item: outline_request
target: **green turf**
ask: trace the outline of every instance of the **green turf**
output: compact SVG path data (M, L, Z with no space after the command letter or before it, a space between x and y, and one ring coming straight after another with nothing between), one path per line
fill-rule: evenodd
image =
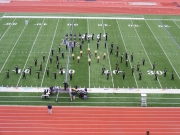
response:
M111 93L105 94L100 93L94 94L90 93L87 100L83 100L79 98L77 94L76 99L71 102L70 101L69 95L67 93L63 93L59 95L58 102L54 102L56 101L56 93L52 94L50 99L42 99L41 96L42 93L33 93L25 92L27 93L21 92L1 92L0 101L0 105L42 105L46 106L49 103L56 106L131 106L129 107L138 106L136 107L141 106L141 99L140 94L115 94ZM180 106L180 102L179 95L175 94L147 94L147 101L148 107L155 107L153 106L161 107L165 107L163 106L170 107L178 107Z
M180 31L180 21L174 19L178 19L178 16L132 15L92 15L50 14L44 14L6 13L6 15L27 15L29 16L34 15L43 16L41 15L56 16L68 16L95 17L99 16L106 17L115 17L140 18L144 16L145 20L128 20L96 19L48 19L40 18L42 19L33 18L29 19L29 24L25 27L25 18L0 18L0 58L0 86L18 86L49 87L50 85L57 86L63 86L63 82L67 79L70 86L78 86L92 88L96 87L124 88L168 88L179 89L180 85L179 80L180 72L179 68L180 64L179 60L180 38L178 34ZM68 57L68 51L62 43L66 33L70 33L72 30L72 33L77 35L77 41L79 44L78 36L79 32L82 34L86 33L90 34L94 33L96 38L88 44L86 40L83 46L83 56L78 65L77 60L80 51L79 47L74 48L75 60L72 60L71 54L72 53L70 48L70 56L68 70L72 69L76 72L73 75L73 79L71 82L68 74L58 75L56 81L53 76L53 71L60 72L56 67L56 63L55 56L57 52L60 57L60 63L66 72ZM126 100L126 98L118 99L108 98L89 98L86 104L82 100L78 99L70 105L89 105L135 106L139 106L139 99L135 99L131 98ZM124 52L128 52L130 58L130 53L134 53L134 61L129 63L127 68L125 64L125 58L123 58L123 63L119 63L120 71L124 70L126 73L126 77L124 81L120 72L117 76L112 72L115 68L116 62L121 60L119 57ZM33 97L34 98L27 98L27 101L37 101L32 103L26 102L12 102L12 104L34 104L43 105L50 101L53 102L55 98L48 99L49 101ZM18 75L15 74L14 69L17 64L22 71L32 65L32 75L26 74L27 79L22 79L21 71ZM157 99L165 96L163 95L155 94L155 99L149 99L151 106L159 106L158 103L171 102L171 99ZM97 42L96 35L100 33L108 33L108 47L104 49L104 37L102 37L98 51L96 45ZM131 67L136 66L139 61L141 65L140 69L143 74L141 82L139 79L138 72L135 70L134 76L131 75ZM101 75L101 69L104 64L106 69L111 71L109 80L106 79L106 75ZM156 70L159 74L158 77L159 81L154 81L154 74L152 71L152 64L156 62ZM87 50L89 46L92 54L91 61L91 66L88 66L88 59ZM48 58L51 54L50 50L53 46L55 53L53 57L53 62L51 65ZM65 50L65 59L61 59L61 53L58 53L58 45L61 45L61 50ZM36 72L39 70L39 66L42 61L43 69L40 74L40 78L38 80ZM69 98L68 97L62 99L63 103L61 105L69 105ZM114 48L112 56L109 54L111 42L114 42ZM100 63L98 63L94 54L95 49L100 57ZM4 102L5 100L10 101L12 99L2 98L1 104L11 104L11 102ZM179 101L173 98L172 102L173 102L172 106L179 106ZM163 71L165 67L168 70L167 77L162 76ZM118 57L115 56L116 46L119 45L119 55ZM47 77L45 69L49 67L51 76ZM5 72L10 69L10 78L7 80ZM171 73L173 70L175 74L175 80L171 81ZM14 101L24 101L24 99L14 97ZM37 68L34 65L34 59L37 58L38 62ZM146 59L145 66L142 66L142 58ZM46 58L45 62L43 62L42 57L43 53L45 54ZM107 53L107 57L103 61L103 53ZM168 104L161 104L161 106L168 106ZM173 20L161 20L163 19L171 19ZM111 97L108 93L106 97ZM103 94L97 96L103 97ZM75 24L73 28L71 24ZM104 102L108 102L105 105Z

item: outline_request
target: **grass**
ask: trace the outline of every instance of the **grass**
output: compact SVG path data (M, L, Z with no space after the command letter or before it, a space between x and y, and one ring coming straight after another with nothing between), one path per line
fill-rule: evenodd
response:
M176 16L155 16L146 15L142 16L138 15L111 15L116 17L130 17L135 18L144 17L146 20L133 20L127 19L123 20L101 19L60 19L28 18L29 22L27 26L24 23L27 18L1 18L0 23L0 58L0 86L9 86L36 87L63 86L63 81L68 81L70 86L78 86L92 88L96 87L125 88L168 88L179 89L180 85L179 81L180 77L180 63L177 59L180 55L179 51L180 47L180 38L178 34L180 31L180 22ZM139 106L139 101L140 95L136 95L138 98L134 98L134 94L130 95L129 93L130 98L125 98L128 94L124 95L122 93L122 98L112 98L116 95L105 94L90 94L90 97L108 97L106 98L90 98L85 102L79 99L69 105L78 105L121 106ZM75 56L75 60L72 60L71 55L72 53L70 48L70 57L68 67L67 69L68 56L69 52L62 43L66 33L70 33L72 30L72 33L77 35L77 43L82 42L78 40L78 33L85 34L83 33L95 34L95 39L88 44L86 40L83 46L83 56L78 64L76 59L80 51L79 47L75 47L74 52ZM24 98L12 97L13 98L2 97L0 104L6 104L43 105L50 101L50 102L54 102L54 98L46 100L39 100L39 93L26 93L30 96L38 94L38 97L29 97L25 101ZM152 106L179 106L179 102L177 98L174 98L174 95L154 94L148 96L148 105ZM125 80L122 79L121 71L117 76L113 72L117 61L120 62L120 55L126 52L128 52L130 59L130 54L134 53L134 61L129 63L127 68L125 64L125 59L123 59L123 63L119 63L120 71L124 70L126 74ZM60 72L56 67L56 63L55 56L57 52L60 58L59 62L63 67L66 73L62 75L58 74L56 81L53 76L53 71ZM97 43L96 36L100 33L108 33L108 48L104 48L104 37L102 37L98 51L95 44ZM136 70L132 77L131 70L132 65L136 68L137 62L141 62L141 70L143 74L141 82L139 79L138 72ZM27 79L22 79L22 71L26 69L32 65L32 75L26 74ZM101 69L104 64L105 68L111 72L110 79L106 80L106 75L101 75ZM158 71L158 81L154 81L154 71L152 71L152 65L155 61L156 65L156 71ZM88 66L88 56L87 51L89 45L92 53L91 62L91 66ZM53 62L51 65L48 58L51 54L51 50L52 46L55 50L55 54L53 57ZM7 13L6 15L36 15L41 16L46 14ZM61 53L58 52L58 47L61 44L61 50L64 50L65 54L65 59L61 59ZM43 68L40 74L40 79L38 79L36 73L39 69L39 66L42 61ZM71 82L67 73L70 69L74 70L73 79ZM62 99L61 105L68 105L69 103L68 95L67 98ZM16 75L13 68L17 65L21 69L20 73ZM109 54L111 41L114 43L113 55ZM94 54L95 49L100 57L100 63L98 63ZM163 77L163 71L165 67L168 70L167 77ZM116 46L119 46L119 56L115 57ZM49 67L50 71L50 76L47 78L45 70ZM174 71L175 76L175 80L171 81L171 72ZM10 78L6 78L6 71L10 69ZM38 61L38 65L34 67L34 61L35 57ZM142 58L146 58L145 66L142 66ZM44 63L42 57L43 53L47 57ZM103 60L103 53L107 53L106 60ZM57 14L48 14L48 16L60 16ZM82 15L77 16L93 16L91 15ZM100 16L108 17L109 15L102 15ZM160 20L162 19L173 19L171 20ZM169 102L174 104L168 105L168 102ZM61 16L67 16L65 13ZM59 105L59 103L54 103L55 105ZM0 96L4 95L0 92ZM117 95L121 97L121 93ZM16 102L11 102L11 100Z
M49 103L50 103L55 106L118 106L139 107L141 104L141 99L140 94L129 94L131 93L125 94L115 94L109 93L103 94L105 93L101 93L93 94L95 93L90 93L87 100L83 100L77 97L76 95L76 99L71 102L70 101L69 95L65 93L60 94L58 100L58 102L54 102L56 101L56 94L52 94L50 99L41 99L41 94L43 93L15 92L1 92L0 101L0 105L38 105L45 106ZM180 106L180 102L179 95L175 94L147 94L147 101L148 107L178 107Z

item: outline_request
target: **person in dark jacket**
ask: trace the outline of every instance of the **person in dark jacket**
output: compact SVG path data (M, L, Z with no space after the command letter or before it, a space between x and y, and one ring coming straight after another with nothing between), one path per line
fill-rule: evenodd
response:
M48 114L52 114L52 105L50 104L47 106L48 110Z

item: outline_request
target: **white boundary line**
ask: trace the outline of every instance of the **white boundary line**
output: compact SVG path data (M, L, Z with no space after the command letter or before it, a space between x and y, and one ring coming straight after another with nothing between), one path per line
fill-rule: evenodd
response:
M180 107L144 107L146 108L139 107L127 107L117 106L119 107L113 106L52 106L55 108L69 108L67 109L72 108L79 108L77 109L81 108L85 109L83 108L97 108L101 109L99 108L104 109L114 108L129 109L137 109L135 110L140 109L144 110L147 109L160 109L158 110L167 109L180 109ZM48 106L41 106L27 105L0 105L2 107L18 107L18 110L20 106L21 108L25 107L30 107L41 108L45 108ZM1 107L0 109L1 111Z
M138 18L124 17L80 17L76 16L78 17L71 16L67 17L68 16L4 16L1 18L52 18L59 19L57 18L70 19L129 19L140 20L144 20L144 18Z
M96 16L94 17L87 17L83 16L85 17L75 16L77 17L72 16L66 17L68 16L7 16L5 15L0 18L44 18L42 19L47 18L52 18L56 19L60 18L65 19L74 19L72 18L77 19L112 19L119 20L117 19L124 20L158 20L156 21L160 20L175 21L180 21L180 19L146 19L142 16L141 18L131 17L99 17L101 16L97 17Z
M87 104L136 104L140 105L141 104L140 100L139 102L124 102L118 101L120 102L85 102ZM28 103L54 103L54 101L0 101L0 103L13 103L11 102L16 103L21 103L19 102ZM148 104L153 104L164 105L168 104L166 105L180 105L180 103L167 103L153 102L148 102ZM72 101L71 105L76 104L84 104L84 102L73 102ZM71 102L62 102L59 104L68 104Z
M89 89L90 87L90 66L88 64L89 76ZM87 18L87 23L88 33L89 35L89 22ZM89 47L89 42L88 44L88 49ZM88 54L88 58L89 60L89 56Z
M56 25L56 27L53 37L50 48L48 56L45 67L44 72L41 83L41 88L44 80L44 78L46 71L46 70L48 63L51 52L51 49L53 45L55 36L56 34L57 29L59 21L59 18Z
M114 122L114 125L135 125L135 123L137 125L144 125L144 122L147 122L146 126L147 125L155 125L154 123L157 123L158 126L162 125L166 125L164 123L172 124L175 122L180 122L180 121L158 121L152 122L154 121L150 122L152 121L121 121L123 120L117 121L119 120L115 121L111 120L112 121L106 121L106 123L108 123ZM20 125L23 124L28 124L29 126L29 122L25 122L27 123L23 122L19 123L20 122L9 122L7 123L0 123L0 124L4 125L3 124L7 125L16 124ZM58 121L68 121L68 122L72 121L76 122L75 121L83 122L88 120L55 120ZM70 124L43 124L47 126L48 125L72 125ZM97 120L93 120L93 122L103 122L105 121ZM178 124L174 124L174 126L178 127L180 125ZM37 122L31 122L31 124L37 124ZM126 123L128 123L128 124L120 124L125 122ZM156 122L160 122L163 124L160 124ZM78 125L83 125L81 124L75 124ZM130 123L132 123L133 122L134 124L129 124ZM137 124L138 123L143 123L141 124ZM153 124L150 124L148 123L152 123ZM55 121L54 119L53 121ZM86 125L88 125L87 123ZM104 123L103 125L105 125ZM110 124L106 124L108 125Z
M159 44L161 48L168 60L172 67L176 73L179 79L180 79L180 77L172 64L167 55L162 46L155 35L151 28L147 22L148 21L145 21L150 30L158 43ZM175 24L176 24L176 23L175 22Z
M125 48L126 52L128 52L126 46L124 39L122 35L122 34L118 21L116 20L120 34ZM137 88L138 88L138 84L135 76L133 73L133 77L134 77ZM132 66L130 60L129 61L131 67L132 69ZM129 57L128 56L128 58L129 58Z
M15 127L11 126L12 127L1 126L0 129L7 129L5 130L1 130L5 132L6 130L10 128L14 128L19 129L19 128L26 129L30 129L28 128L35 129L40 129L38 128L43 129L47 129L47 126L35 126L37 127L33 126L26 126L22 127L22 126ZM72 127L67 128L55 127L51 127L51 130L62 129L60 130L65 129L70 129L68 130L75 129L82 129L80 130L84 129L82 130L87 129L94 129L94 127L90 128L80 127L82 128L76 128L78 127L74 128L70 128ZM112 129L110 130L117 129L121 130L124 129L143 129L147 130L147 128L130 128L132 127L126 128L124 128L124 127L120 129L119 127L117 128L111 127L103 128L97 127L97 129ZM151 127L153 128L148 128L149 129L162 129L171 130L180 129L178 128L169 127L167 128L168 127L160 128L155 128ZM85 125L105 125L103 124L82 124ZM69 124L72 125L81 125L79 124ZM107 124L110 125L116 125L114 124ZM62 125L64 124L60 124L58 125ZM52 125L54 125L53 123Z
M113 78L111 65L109 56L108 45L106 51L107 49L107 53L109 62L110 71L111 75L113 88L114 88L114 79ZM104 25L103 26L104 35L106 33L104 27ZM103 18L102 20L102 24L104 24L103 21Z
M133 24L133 27L139 39L139 41L140 41L143 48L145 52L145 54L146 54L150 64L151 64L151 68L152 68L152 64L150 60L148 55L144 46L138 33L135 27L134 28L134 24L132 20L131 19L131 23ZM162 89L162 86L159 80L159 78L157 78L159 84Z
M99 98L112 99L110 98L119 99L140 99L140 97L123 97L125 96L121 97L102 97L98 96L100 97L96 96L98 97L88 97L92 99L93 98L97 99L95 98L101 99ZM24 97L31 98L38 98L41 96L0 96L0 98L7 98L5 97L12 98L23 98L21 97L26 98ZM148 97L148 99L152 99L156 100L163 99L168 99L171 100L169 99L174 100L180 100L180 98L154 98ZM60 97L63 98L70 98L68 97ZM57 98L55 97L50 97L53 98Z
M1 74L2 70L4 67L12 52L17 43L17 42L19 39L22 33L21 33L18 39L11 50L10 53L6 59L6 60L3 65L0 71ZM0 42L4 36L10 28L12 25L12 23L17 19L15 18L11 24L5 32L0 39ZM24 29L25 29L25 28L24 27Z
M43 25L41 25L41 27L40 27L35 39L32 46L29 54L24 66L22 72L24 70L26 66L32 51L38 37L39 33ZM22 75L22 73L21 73L18 81L16 86L18 86ZM44 18L42 23L43 24L45 19Z
M117 113L119 111L109 111L104 114L100 113L97 113L96 111L92 110L86 110L85 112L91 111L93 113L86 113L84 117L92 116L93 115L95 117L99 116L102 117L110 117L112 118L117 117L117 118L121 116L126 116L122 118L127 118L135 116L139 116L140 115L142 117L150 118L151 117L158 116L158 118L165 118L163 117L169 118L179 117L180 115L180 114L177 113L178 111L175 112L178 114L172 114L173 111L169 112L168 114L164 114L165 111L160 113L161 114L156 113L156 111L149 111L151 112L143 111L132 111L128 113L128 112L124 111L125 113L126 114L119 113L121 114ZM12 118L16 118L17 116L15 115L21 114L25 114L23 113L30 114L34 114L34 115L30 117L37 118L42 118L47 116L40 116L36 114L44 114L44 111L40 112L33 112L35 111L29 112L29 110L27 110L27 112L20 113L14 112L10 113L2 111L1 110L1 114L14 114L13 116L9 115L3 116L5 115L0 116L0 120L7 119L7 116L10 120ZM74 109L73 112L69 113L68 111L64 111L64 113L62 109L61 115L64 114L70 114L77 115L81 113L83 111L79 110L78 112L74 112ZM141 113L142 112L146 114L135 114L131 112L137 112ZM27 118L29 116L18 116L18 117L23 118ZM61 116L53 116L55 117L51 117L54 118L61 118ZM112 113L116 113L118 114L113 114L116 116L112 116L111 112ZM39 120L28 120L31 121L39 121ZM19 121L27 121L23 119L21 120ZM102 112L104 110L99 111L97 110L98 112ZM73 117L74 117L78 119L76 116L70 116ZM44 121L45 120L41 120L40 121ZM68 117L69 119L69 116L67 116ZM20 111L19 109L18 111ZM163 113L163 116L162 115Z
M70 135L75 134L80 134L78 135L83 134L107 134L107 133L111 135L114 134L130 134L130 135L138 133L139 134L143 134L146 132L135 132L137 131L133 132L135 131L129 132L117 132L119 131L115 132L110 131L112 132L106 132L102 131L104 132L96 131L87 131L89 132L85 131L79 131L75 132L69 131L70 132L66 131L52 131L54 130L50 131L46 130L41 131L43 130L39 131L31 131L33 130L25 131L21 130L17 131L19 130L9 131L3 130L0 132L5 133L27 133L25 132L30 133L42 133L46 132L47 133L51 133L49 134L53 133L56 134L54 133L65 134L72 134ZM180 134L180 132L152 132L154 133L162 135L162 133L166 134L167 133L172 135L172 133L175 133ZM81 126L83 125L82 123ZM81 129L83 129L82 127ZM93 127L92 129L94 129Z

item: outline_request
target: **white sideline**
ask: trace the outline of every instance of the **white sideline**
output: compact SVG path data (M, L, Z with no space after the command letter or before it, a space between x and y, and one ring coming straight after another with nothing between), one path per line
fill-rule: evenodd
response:
M85 17L75 16L77 17L73 16L12 16L4 15L1 17L0 18L42 18L40 19L44 18L42 19L46 18L59 19L57 18L61 19L59 18L64 19L74 19L72 18L77 19L107 19L122 20L159 20L174 21L180 21L180 19L161 19L163 18L158 19L154 18L155 19L151 18L153 19L146 19L143 17L139 18L138 16L138 18L134 17L135 18L131 17L87 17L83 16Z
M118 93L140 93L138 94L143 93L147 93L151 94L151 93L168 94L180 94L180 89L172 89L164 88L160 89L162 88L157 89L153 88L152 89L146 88L148 89L144 88L140 88L142 89L136 88L87 88L88 93L115 93L113 92ZM44 92L44 89L48 89L45 87L0 87L0 92ZM68 94L68 91L67 92Z
M61 18L64 19L62 18L67 19L74 19L72 18L77 19L123 19L138 20L144 20L144 18L138 18L124 17L80 17L76 16L78 17L70 16L4 16L1 18L44 18L42 19L46 18L50 18L55 19Z

